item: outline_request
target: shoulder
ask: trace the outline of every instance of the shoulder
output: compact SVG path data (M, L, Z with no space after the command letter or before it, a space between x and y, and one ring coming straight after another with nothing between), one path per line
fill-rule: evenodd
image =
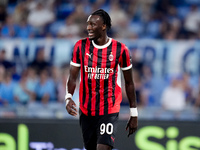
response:
M112 39L112 42L114 42L121 46L122 49L128 49L127 46L123 43L115 39Z
M123 43L121 43L122 48L126 50L128 50L128 47Z
M90 41L89 38L83 38L79 40L75 43L76 46L80 46L85 44L87 44L85 43Z

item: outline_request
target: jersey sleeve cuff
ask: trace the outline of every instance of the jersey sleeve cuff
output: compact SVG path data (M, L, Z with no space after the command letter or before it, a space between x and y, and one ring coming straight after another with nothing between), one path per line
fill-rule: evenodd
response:
M128 70L132 68L132 63L130 66L121 68L121 70L126 71L124 70Z
M76 67L80 67L81 65L82 64L75 63L71 61L70 64L71 65Z

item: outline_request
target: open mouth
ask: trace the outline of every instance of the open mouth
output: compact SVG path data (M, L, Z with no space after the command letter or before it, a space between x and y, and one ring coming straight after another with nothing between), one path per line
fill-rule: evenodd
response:
M95 34L92 32L88 32L88 36L93 36Z
M90 33L87 35L92 36L93 36L93 33Z

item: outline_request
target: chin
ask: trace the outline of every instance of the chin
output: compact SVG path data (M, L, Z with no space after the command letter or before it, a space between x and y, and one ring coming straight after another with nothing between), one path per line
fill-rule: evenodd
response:
M88 38L91 40L94 40L96 38L94 37L89 36Z

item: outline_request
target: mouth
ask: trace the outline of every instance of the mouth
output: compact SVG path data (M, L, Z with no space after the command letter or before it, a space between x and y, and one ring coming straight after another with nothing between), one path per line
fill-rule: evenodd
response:
M88 36L90 37L94 36L94 33L92 32L88 32Z

